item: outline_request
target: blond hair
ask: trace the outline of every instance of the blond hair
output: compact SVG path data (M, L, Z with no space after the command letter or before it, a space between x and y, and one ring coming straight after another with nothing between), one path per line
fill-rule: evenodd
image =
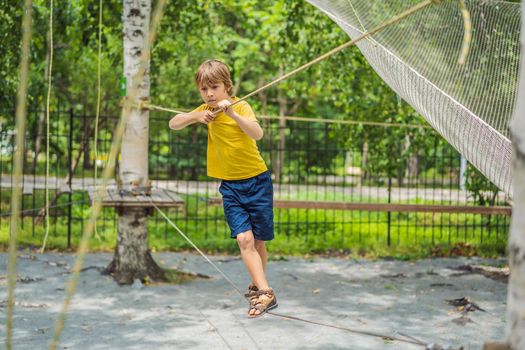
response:
M200 65L195 75L195 83L199 88L203 85L210 85L221 82L224 83L225 86L229 95L231 95L233 88L233 84L231 79L229 70L226 64L218 60L212 59L207 60Z

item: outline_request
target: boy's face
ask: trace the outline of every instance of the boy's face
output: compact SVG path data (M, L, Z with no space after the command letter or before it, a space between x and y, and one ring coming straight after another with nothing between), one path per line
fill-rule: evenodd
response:
M213 108L217 108L219 102L225 99L229 99L230 97L227 91L226 87L223 82L216 82L218 83L207 84L203 84L199 87L199 91L204 102Z

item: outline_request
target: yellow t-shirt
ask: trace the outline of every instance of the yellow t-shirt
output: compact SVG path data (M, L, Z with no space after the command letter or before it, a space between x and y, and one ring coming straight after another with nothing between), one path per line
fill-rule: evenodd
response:
M216 117L208 126L207 167L207 172L208 176L225 180L241 180L256 176L267 170L267 166L261 156L255 141L243 132L236 122L221 111ZM248 102L242 101L232 107L236 113L250 120L257 121L254 113ZM203 104L193 111L200 111L211 109L207 104ZM237 101L236 96L232 100Z

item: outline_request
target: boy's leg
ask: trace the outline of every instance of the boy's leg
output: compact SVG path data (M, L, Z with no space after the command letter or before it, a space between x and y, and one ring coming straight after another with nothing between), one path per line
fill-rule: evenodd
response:
M255 239L251 230L238 234L236 238L241 252L241 256L246 267L252 279L259 290L267 290L270 288L265 276L265 268L267 257L265 242L261 241ZM257 316L262 312L255 308L249 310L249 316ZM259 295L259 300L264 299L268 300L268 298L265 294Z
M266 241L255 239L255 248L259 254L261 258L263 267L263 270L266 271L267 258Z
M266 272L267 258L266 241L255 239L255 248L259 254L260 257L262 262L263 267L263 271ZM252 278L252 284L256 286L255 280L254 282Z
M264 256L264 260L260 253L256 247L256 241L251 230L241 233L236 236L236 239L240 249L242 259L254 283L258 288L263 290L269 288L268 283L265 276L266 254ZM264 254L266 251L265 246L264 248Z

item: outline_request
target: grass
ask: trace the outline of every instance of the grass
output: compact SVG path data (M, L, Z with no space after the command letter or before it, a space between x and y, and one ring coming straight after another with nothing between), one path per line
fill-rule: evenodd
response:
M464 255L476 255L488 257L504 256L507 243L509 217L489 217L468 214L392 213L389 222L387 213L305 209L275 209L275 226L276 238L269 245L270 258L275 260L288 255L306 256L313 255L339 256L351 258L369 258L392 257L398 259L413 259L437 256ZM206 205L205 199L189 195L184 198L186 206L183 210L170 209L167 214L199 248L210 253L239 254L235 240L229 238L229 230L223 217L222 208ZM149 245L153 251L181 251L194 249L161 217L155 214L148 222ZM105 209L100 217L96 233L90 241L91 251L113 251L116 241L117 217L113 209ZM50 235L47 245L48 249L67 250L68 223L67 218L68 208L64 207L52 214ZM43 225L33 225L33 217L24 217L18 238L19 247L40 248L45 232ZM72 206L71 243L73 248L77 246L91 207L85 204ZM6 249L8 244L8 218L2 217L0 221L0 249ZM86 193L74 193L73 201L81 200ZM68 201L65 196L59 203ZM388 232L390 232L390 246L388 240Z

